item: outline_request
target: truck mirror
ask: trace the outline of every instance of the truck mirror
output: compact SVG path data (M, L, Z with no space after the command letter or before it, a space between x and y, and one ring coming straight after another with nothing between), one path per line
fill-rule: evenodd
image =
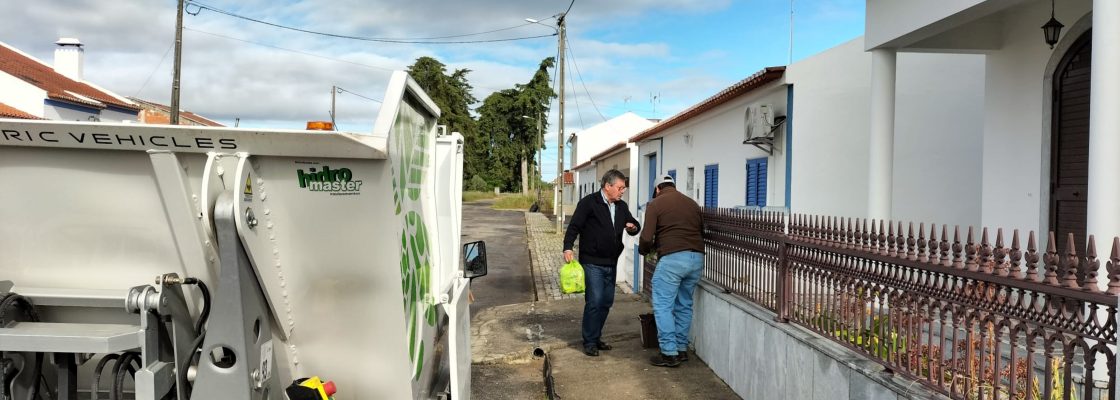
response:
M466 278L475 278L487 275L487 266L486 247L484 241L477 241L464 244L463 246L464 274Z

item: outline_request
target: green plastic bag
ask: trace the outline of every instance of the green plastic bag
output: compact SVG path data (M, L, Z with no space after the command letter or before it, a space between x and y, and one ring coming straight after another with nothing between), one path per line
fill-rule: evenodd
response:
M561 267L560 273L560 284L562 293L566 294L581 293L585 291L584 271L580 263L574 259Z

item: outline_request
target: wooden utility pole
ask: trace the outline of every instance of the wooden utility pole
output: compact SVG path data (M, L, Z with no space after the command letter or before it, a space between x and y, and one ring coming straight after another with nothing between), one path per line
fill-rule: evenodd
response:
M336 126L336 94L338 90L337 85L332 85L331 94L331 109L330 114L331 118L332 130L337 130L333 127Z
M557 190L558 197L556 211L556 229L557 233L562 234L564 225L564 208L563 206L564 198L563 194L564 190L564 138L565 140L564 127L565 93L565 64L566 18L566 14L561 14L558 19L559 43L559 68L558 81L559 85L558 144L558 167L557 171L558 175Z
M169 121L171 125L179 125L180 96L180 87L182 39L184 4L185 0L178 0L175 40L175 47L172 90Z

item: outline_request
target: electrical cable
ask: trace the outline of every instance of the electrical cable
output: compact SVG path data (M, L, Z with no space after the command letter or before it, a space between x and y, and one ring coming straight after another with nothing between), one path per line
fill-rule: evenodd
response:
M15 321L16 316L11 316L10 310L17 310L17 306L21 308L28 321L32 322L36 322L40 321L40 317L33 303L25 297L16 293L9 292L0 297L0 326L6 326L8 322ZM31 368L32 374L42 378L42 369L44 360L44 353L37 351ZM38 380L30 386L29 398L36 399L39 397L41 384ZM45 393L50 393L50 387L48 385Z
M173 42L167 49L161 58L159 62L148 76L142 85L133 95L133 97L139 97L139 93L147 86L151 79L162 64L166 58L170 51L174 46Z
M586 83L582 77L578 64L571 46L570 41L566 40L567 46L567 50L570 55L578 77L589 100L593 106L596 111L604 122L607 120L598 107L587 88Z
M95 368L91 388L91 400L97 400L100 392L100 378L103 371L108 362L120 358L119 354L114 353L112 354L108 354L100 360Z
M576 105L577 115L580 121L581 130L587 130L585 123L583 119L581 110L579 106L579 102L577 97L573 96L573 103ZM573 92L576 92L575 87L574 78L569 74L568 79L569 83L573 86Z
M242 39L216 33L196 29L184 26L184 30L196 32L235 41L286 51L327 60L345 63L372 69L391 72L396 70L396 69L364 64L346 60L324 56L312 53L271 45Z
M556 33L544 35L529 36L508 38L472 40L429 40L365 37L322 32L299 28L266 21L237 14L193 1L189 2L199 8L212 11L217 13L244 20L274 27L299 32L329 37L362 41L385 43L412 44L460 44L500 42L524 40L555 36L558 35ZM472 36L477 34L490 33L488 32L474 33L476 34L457 35L453 37L459 37ZM508 28L504 28L500 30L505 30ZM517 28L511 27L507 29Z
M135 373L140 367L141 357L139 353L133 352L129 352L121 362L124 363L124 367L117 371L114 378L113 389L114 394L118 394L118 399L123 399L124 395L125 381L126 376L131 376L135 382Z
M349 93L358 97L373 101L378 103L382 103L382 101L365 96L345 89L340 87L336 88L341 92L345 93Z

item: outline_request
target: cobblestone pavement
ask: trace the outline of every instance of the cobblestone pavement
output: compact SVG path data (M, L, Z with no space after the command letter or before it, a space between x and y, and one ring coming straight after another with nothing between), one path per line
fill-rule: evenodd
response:
M561 294L559 280L559 271L563 264L563 235L555 233L555 223L541 213L525 212L526 226L530 256L538 301L578 298L583 298L583 293L569 294ZM633 293L627 285L619 285L615 287L621 293Z
M574 298L583 298L583 293L569 294L561 294L559 280L559 270L563 264L562 252L563 246L563 235L555 233L555 224L541 213L527 212L525 214L530 256L538 301Z

